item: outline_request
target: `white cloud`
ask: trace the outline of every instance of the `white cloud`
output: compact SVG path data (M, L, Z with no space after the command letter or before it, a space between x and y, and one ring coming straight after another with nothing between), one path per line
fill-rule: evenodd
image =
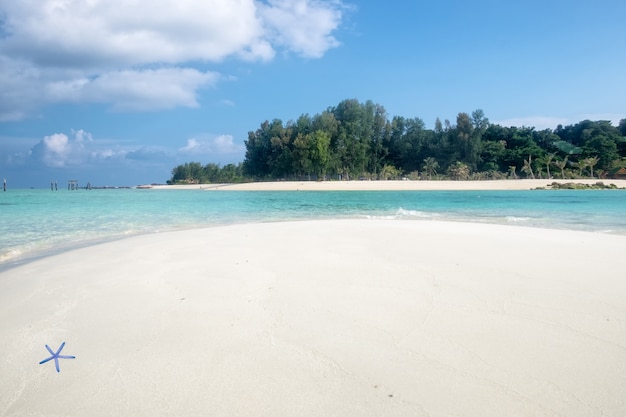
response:
M75 140L78 142L85 142L83 141L93 142L93 138L92 134L81 129L80 129L76 131L72 131L75 135Z
M10 35L4 42L4 49L23 56L27 56L39 65L65 67L70 66L81 67L132 66L158 62L175 63L193 60L216 61L241 52L256 53L255 59L268 59L267 50L259 45L264 42L261 22L257 17L255 1L250 0L122 0L113 2L105 0L86 1L82 0L25 0L17 2L7 2L2 7L5 17L5 26Z
M213 145L216 153L222 154L226 154L239 152L243 150L244 146L240 144L236 144L232 135L220 135L213 140Z
M0 9L0 121L23 119L41 105L59 102L89 102L108 103L118 110L148 110L197 105L196 93L199 88L215 84L219 78L216 73L192 68L196 63L218 63L227 58L237 58L249 61L267 61L273 58L278 47L305 57L319 58L329 49L337 46L338 42L333 35L341 22L343 6L338 0L202 0L121 0L113 2L106 0L22 0L0 2Z
M245 148L243 145L235 143L234 139L232 135L220 135L215 137L198 139L199 138L192 138L188 139L186 145L179 149L179 153L183 155L205 156L216 157L227 155L243 155Z
M269 34L277 44L285 46L289 49L305 57L320 58L328 49L338 46L339 42L331 34L338 28L342 15L342 10L339 4L335 4L335 7L329 7L329 3L315 0L269 0L268 4L259 3L259 10Z
M30 147L27 152L21 151L14 152L10 158L5 157L5 162L13 166L23 165L26 161L49 168L60 169L80 168L89 170L95 167L102 167L105 171L108 167L126 163L135 164L160 164L171 167L180 161L188 161L190 157L216 163L240 160L245 152L245 147L241 144L237 144L231 135L208 136L199 138L189 138L184 146L178 149L152 146L122 146L114 142L94 139L92 134L82 129L72 130L70 134L62 133L55 133L46 136Z
M41 142L34 148L35 152L34 155L38 156L45 165L49 167L58 168L64 167L68 165L76 165L84 162L85 150L83 141L75 138L72 140L66 135L62 133L57 133L49 136L45 136Z
M31 148L27 155L22 156L31 158L47 167L54 168L65 168L75 166L82 166L105 159L118 158L124 158L128 151L102 146L94 140L92 134L81 129L79 130L72 130L70 137L64 133L57 133L46 136Z
M69 139L65 134L53 134L53 135L44 137L43 141L44 149L44 160L48 166L55 167L65 166L65 162L69 155L71 149L68 145Z
M187 143L185 147L181 148L180 147L180 152L185 153L197 153L202 152L203 145L196 139L195 138L187 139Z
M219 77L216 73L202 72L189 68L164 68L166 69L136 71L129 70L105 73L93 79L85 78L59 81L49 85L47 92L51 101L61 102L65 101L78 102L112 103L114 109L123 111L134 110L156 110L180 106L191 107L197 107L196 91L203 86L214 85Z

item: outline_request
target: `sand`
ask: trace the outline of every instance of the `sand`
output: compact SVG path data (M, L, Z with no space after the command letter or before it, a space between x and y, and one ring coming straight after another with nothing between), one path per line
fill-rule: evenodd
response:
M250 191L360 191L388 190L393 191L414 190L528 190L546 187L553 182L564 183L593 184L601 182L607 185L613 184L619 188L626 188L626 179L610 179L606 180L592 179L557 180L537 179L519 179L517 180L454 181L349 181L292 181L258 182L235 184L212 184L143 186L153 189L192 189L215 190Z
M139 236L71 251L37 261L0 273L0 416L286 416L477 416L586 416L623 417L626 413L626 287L623 275L625 236L493 225L394 220L330 220L221 226L206 229ZM76 355L76 359L59 359L60 373L55 372L54 361L38 364L49 355L44 344L55 350L66 341L62 355Z

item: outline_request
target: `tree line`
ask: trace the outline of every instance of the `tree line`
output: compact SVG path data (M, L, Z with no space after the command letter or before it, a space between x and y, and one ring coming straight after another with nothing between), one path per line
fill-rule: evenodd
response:
M314 116L303 114L297 120L284 123L279 119L263 122L257 130L249 132L245 145L246 152L244 161L237 165L220 166L215 164L186 163L173 169L171 183L190 182L238 182L255 180L324 179L450 179L556 178L607 177L626 165L626 119L622 119L617 127L606 121L585 120L576 124L541 130L530 127L506 127L490 123L482 110L458 114L454 123L437 118L433 129L427 129L421 118L389 117L383 106L369 101L362 103L355 99L348 99Z

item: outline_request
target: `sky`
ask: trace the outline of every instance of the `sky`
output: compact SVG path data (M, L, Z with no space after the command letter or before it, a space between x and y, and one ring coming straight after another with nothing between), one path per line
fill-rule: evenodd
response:
M302 114L316 115L346 99L371 100L385 107L389 116L420 117L431 129L437 117L454 122L458 113L482 109L492 123L552 129L584 120L611 120L615 125L626 116L626 33L623 22L626 6L624 0L527 0L523 2L431 0L420 1L278 0L0 0L0 178L6 178L9 188L48 187L53 179L63 186L71 178L97 186L120 186L167 182L174 167L185 162L228 164L244 161L246 137L266 120L295 120Z

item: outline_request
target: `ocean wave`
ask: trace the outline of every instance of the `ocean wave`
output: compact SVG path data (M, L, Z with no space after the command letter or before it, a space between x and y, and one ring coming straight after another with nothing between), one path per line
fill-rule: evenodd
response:
M396 212L395 216L396 218L401 217L407 217L428 218L439 217L439 215L435 213L432 213L415 210L408 210L401 208Z
M507 222L516 223L523 222L527 222L531 220L531 218L529 217L508 216L507 216L506 217Z
M23 253L24 252L17 248L15 249L11 249L0 252L0 263L6 262L9 261L14 260L20 257Z

